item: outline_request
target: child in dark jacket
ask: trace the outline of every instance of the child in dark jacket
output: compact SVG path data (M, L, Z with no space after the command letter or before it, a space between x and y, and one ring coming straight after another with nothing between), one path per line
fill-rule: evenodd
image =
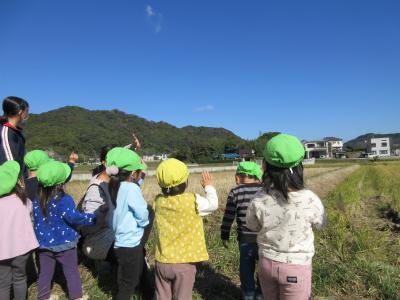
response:
M93 214L86 214L78 212L75 208L75 204L73 198L65 193L63 189L63 185L71 173L71 168L66 164L55 161L50 161L40 166L37 172L37 176L39 183L39 195L33 200L34 228L39 244L39 254L40 270L38 282L38 299L41 300L49 299L51 291L51 284L54 273L56 262L61 263L67 283L69 299L81 299L83 294L78 266L77 253L76 247L79 239L79 235L72 225L90 225L94 224L96 216Z

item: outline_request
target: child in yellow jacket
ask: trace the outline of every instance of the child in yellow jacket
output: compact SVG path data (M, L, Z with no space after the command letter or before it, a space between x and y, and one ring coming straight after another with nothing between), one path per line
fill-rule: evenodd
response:
M157 170L157 180L162 190L162 194L158 195L155 200L155 225L157 241L156 246L156 262L155 266L156 286L156 295L158 300L165 300L176 299L185 300L192 299L192 292L195 280L196 268L195 263L208 260L208 255L205 240L202 217L211 213L218 208L218 199L216 191L212 184L212 178L208 172L203 172L201 182L206 194L205 198L196 193L185 192L189 173L187 166L181 161L174 159L168 159L160 164Z

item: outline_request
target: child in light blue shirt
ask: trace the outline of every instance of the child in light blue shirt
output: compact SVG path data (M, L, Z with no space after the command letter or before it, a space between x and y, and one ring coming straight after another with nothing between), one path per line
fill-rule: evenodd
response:
M144 229L149 223L149 213L147 208L147 204L143 197L139 186L139 182L142 177L142 170L147 169L136 152L125 148L117 147L109 151L106 157L106 172L110 179L108 186L111 201L115 208L113 216L113 229L115 233L115 240L114 247L115 253L118 263L118 277L117 281L118 289L116 300L129 300L134 294L135 290L139 283L143 272L144 260L144 246L141 240L144 234Z
M113 221L113 228L115 232L115 241L114 246L115 248L124 247L135 247L139 245L144 232L144 227L149 224L147 204L138 185L134 183L124 181L126 182L121 182L118 192L117 199L117 206L114 212Z

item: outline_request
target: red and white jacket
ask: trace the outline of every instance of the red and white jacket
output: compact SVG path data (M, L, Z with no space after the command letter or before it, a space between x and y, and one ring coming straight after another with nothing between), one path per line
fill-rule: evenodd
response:
M9 160L15 160L20 164L22 173L27 178L27 170L24 163L24 157L26 152L25 147L25 138L22 132L22 128L16 127L10 123L5 123L0 125L0 165Z

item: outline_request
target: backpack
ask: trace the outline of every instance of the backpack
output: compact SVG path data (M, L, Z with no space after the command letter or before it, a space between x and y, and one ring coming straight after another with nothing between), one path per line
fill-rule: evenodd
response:
M113 245L115 238L114 230L110 227L102 227L97 231L93 233L88 234L84 234L82 227L80 232L83 237L83 240L81 244L81 251L89 258L95 260L105 260L110 249ZM93 186L97 186L103 193L103 194L107 195L103 188L98 184L93 184L89 185L87 189L85 194L79 202L76 208L83 212L82 206L88 190ZM111 213L113 213L113 209L109 209L106 214L99 214L98 217L109 218ZM109 207L113 207L111 202L106 196L105 202Z

